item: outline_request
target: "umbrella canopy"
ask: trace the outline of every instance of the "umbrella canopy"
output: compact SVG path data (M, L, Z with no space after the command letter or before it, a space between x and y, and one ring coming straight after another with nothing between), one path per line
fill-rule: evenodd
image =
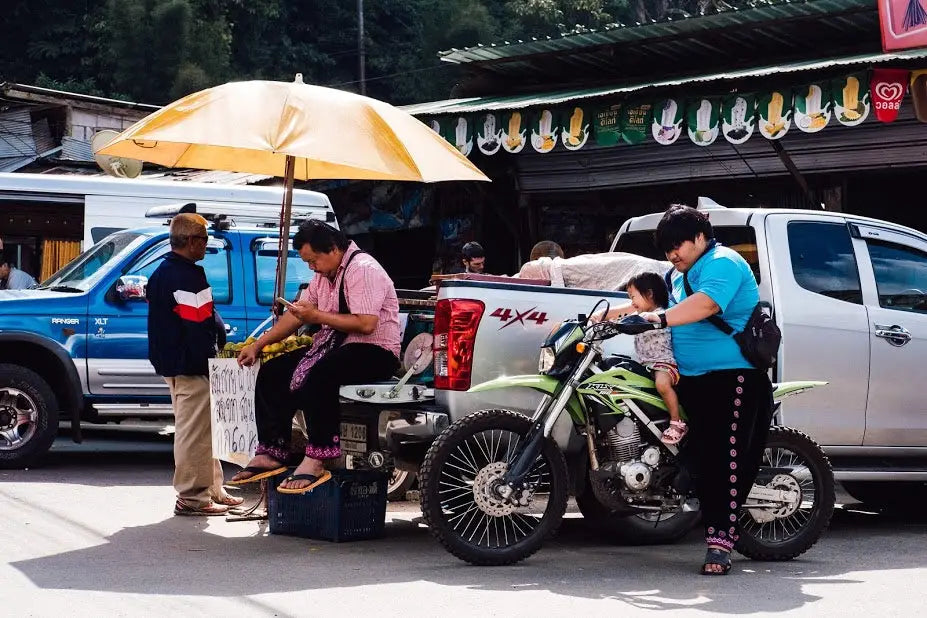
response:
M283 177L285 182L280 221L280 249L278 257L275 298L284 292L293 180L344 179L434 182L439 181L490 181L485 175L445 139L406 112L378 100L335 89L304 84L300 73L293 82L256 81L232 82L191 94L154 112L121 133L97 153L141 160L166 166L242 172Z
M191 94L138 121L98 152L102 154L138 159L166 166L222 170L286 177L286 156L293 157L293 178L301 180L332 179L392 180L429 182L459 180L489 181L484 174L441 136L407 113L384 102L340 90L304 84L299 75L296 82L252 81L229 83Z

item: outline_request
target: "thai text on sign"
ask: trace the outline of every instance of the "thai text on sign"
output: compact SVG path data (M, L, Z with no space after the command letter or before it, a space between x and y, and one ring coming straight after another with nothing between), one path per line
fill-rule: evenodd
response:
M219 459L243 466L254 456L258 440L255 413L254 393L259 364L248 367L239 367L236 359L209 359L210 400L213 456Z

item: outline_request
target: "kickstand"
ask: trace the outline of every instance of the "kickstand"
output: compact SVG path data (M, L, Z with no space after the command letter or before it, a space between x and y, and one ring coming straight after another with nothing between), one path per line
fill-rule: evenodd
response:
M234 513L226 517L226 522L257 521L268 520L267 505L267 491L268 493L267 478L260 481L261 492L257 501L251 506L246 508L240 507L233 509Z

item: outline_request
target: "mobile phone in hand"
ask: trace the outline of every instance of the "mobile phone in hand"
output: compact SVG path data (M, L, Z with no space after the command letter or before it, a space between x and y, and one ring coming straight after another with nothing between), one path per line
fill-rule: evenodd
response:
M285 306L290 309L295 308L295 304L291 302L282 297L277 297L277 301Z

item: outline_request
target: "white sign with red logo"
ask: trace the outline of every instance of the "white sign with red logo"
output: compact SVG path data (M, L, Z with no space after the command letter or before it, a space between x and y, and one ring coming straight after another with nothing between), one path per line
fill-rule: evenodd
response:
M882 69L878 68L873 70L870 89L873 109L878 120L884 122L892 122L897 118L901 104L907 90L909 71L904 69Z

